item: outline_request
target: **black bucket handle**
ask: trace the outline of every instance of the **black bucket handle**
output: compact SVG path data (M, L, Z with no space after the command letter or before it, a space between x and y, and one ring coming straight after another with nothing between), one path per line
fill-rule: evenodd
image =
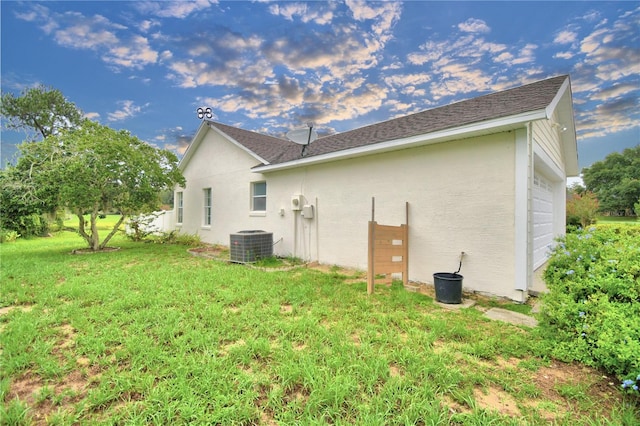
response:
M458 270L453 274L458 274L460 271L461 270L463 257L465 256L465 252L463 250L460 255L459 267Z

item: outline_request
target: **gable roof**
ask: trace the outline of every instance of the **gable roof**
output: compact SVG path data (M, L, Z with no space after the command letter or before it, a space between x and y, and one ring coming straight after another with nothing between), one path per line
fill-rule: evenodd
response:
M563 102L563 108L559 108L570 131L562 137L569 140L562 144L567 146L565 154L568 158L567 175L577 174L577 151L569 77L564 75L510 89L466 100L378 123L345 132L322 137L307 147L305 156L301 157L301 146L285 139L265 135L210 121L209 126L224 134L255 157L261 163L253 169L257 172L264 172L385 151L406 148L458 138L491 133L517 128L530 121L551 118L558 105Z

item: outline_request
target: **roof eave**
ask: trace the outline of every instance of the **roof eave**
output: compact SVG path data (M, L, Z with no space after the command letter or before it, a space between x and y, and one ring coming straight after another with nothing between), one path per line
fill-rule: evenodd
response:
M251 172L260 173L265 173L289 169L368 155L438 143L459 139L516 129L531 121L548 118L545 109L475 123L434 132L353 148L328 153L281 163L254 167Z
M222 136L240 149L247 153L264 165L271 164L266 160L251 150L244 146L220 129L216 127L214 123L204 120L203 120L178 165L178 168L182 171L184 171L187 165L197 150L197 148L204 138L208 128L213 130Z

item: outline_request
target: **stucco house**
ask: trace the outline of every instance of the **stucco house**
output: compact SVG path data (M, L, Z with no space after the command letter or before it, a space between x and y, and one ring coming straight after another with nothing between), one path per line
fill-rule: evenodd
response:
M175 207L168 227L199 236L205 242L228 245L230 234L243 230L264 230L273 233L274 253L330 264L367 269L367 225L371 215L371 198L375 197L377 222L397 226L405 221L405 201L410 204L409 249L409 280L430 283L434 272L456 271L460 252L466 252L461 273L464 277L464 289L525 301L535 281L535 271L544 264L555 237L564 233L566 177L578 175L577 149L570 79L564 75L317 139L302 155L300 144L211 121L203 121L179 165L187 181L186 188L175 188ZM314 207L307 217L291 202Z

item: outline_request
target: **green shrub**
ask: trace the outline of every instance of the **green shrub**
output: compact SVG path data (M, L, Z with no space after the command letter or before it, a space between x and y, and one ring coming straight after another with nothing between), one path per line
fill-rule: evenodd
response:
M19 233L13 230L0 229L0 243L3 243L14 242L20 237Z
M156 243L163 244L172 244L190 246L196 246L201 245L201 238L196 234L191 234L181 233L177 231L173 230L173 231L162 233L161 235L153 236L152 241Z
M157 218L159 213L152 213L150 214L143 214L130 217L127 223L127 228L126 233L129 238L134 241L141 241L150 236L160 234L160 229L152 225Z
M595 226L568 234L558 241L545 272L545 278L549 291L543 298L540 328L543 334L554 342L553 355L565 361L577 360L589 365L601 368L623 380L635 379L640 372L640 227L612 224Z
M599 205L597 198L592 192L586 191L581 194L577 193L571 194L566 206L567 224L570 225L579 225L585 227L596 222Z

